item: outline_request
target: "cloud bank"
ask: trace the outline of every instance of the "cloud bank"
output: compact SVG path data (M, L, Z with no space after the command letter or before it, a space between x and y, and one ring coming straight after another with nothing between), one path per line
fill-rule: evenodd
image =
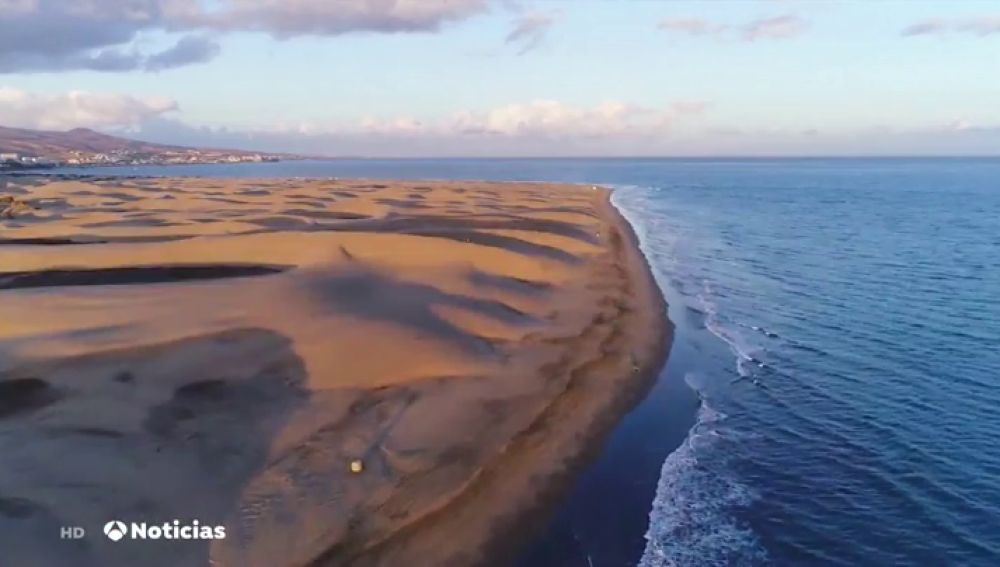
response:
M566 141L578 138L599 139L654 136L667 132L676 122L703 114L710 105L704 101L672 101L656 109L619 101L610 101L590 106L571 105L555 100L540 99L521 103L514 103L486 109L461 111L433 120L423 121L410 117L365 117L355 123L278 125L253 130L258 133L268 132L304 136L325 134L439 138L473 138L477 137L533 139L555 141ZM135 129L162 120L178 109L177 102L167 97L136 97L124 94L75 91L52 95L35 93L12 87L0 86L0 124L37 129L70 129L76 127L98 127L114 129Z
M724 24L700 18L670 18L662 20L657 24L657 28L672 35L705 36L733 36L747 42L751 42L763 39L788 39L802 35L808 27L808 23L799 16L792 14L782 15L754 20L741 24Z
M969 34L981 37L1000 34L1000 15L996 16L987 16L975 18L957 19L935 19L925 20L912 24L900 31L901 35L906 37L915 36L958 34Z
M81 70L108 71L158 71L211 60L219 53L219 46L206 35L240 31L261 32L283 39L306 35L337 35L355 32L392 33L436 32L447 23L463 20L488 9L487 0L0 0L0 73ZM141 40L153 31L179 36L173 46L153 53L140 48Z
M123 130L134 130L156 118L164 116L178 109L177 102L165 97L138 98L117 93L94 93L82 91L72 91L56 95L42 95L0 85L0 124L5 126L47 130L66 130L78 127L99 128L109 128Z
M362 31L386 33L438 31L445 23L462 20L487 10L487 0L220 0L209 8L194 0L173 1L174 20L177 24L226 31L255 31L267 33L280 39L304 35L330 36Z
M335 123L285 124L240 128L191 126L179 119L177 102L165 97L136 97L123 94L74 91L58 94L38 94L11 87L0 87L0 124L17 127L54 130L88 127L115 133L124 133L145 140L175 144L242 148L272 151L289 151L318 155L416 156L425 155L544 155L555 153L601 153L605 147L630 147L635 151L671 134L676 126L700 120L709 105L702 101L672 101L654 109L617 100L586 106L545 99L514 103L488 108L466 110L428 120L405 117L367 117L355 122Z
M587 137L570 137L552 133L541 135L530 130L515 130L510 133L483 130L458 132L406 119L367 122L364 126L323 129L275 129L237 130L222 128L192 127L170 119L155 119L146 123L134 136L150 141L173 144L244 148L260 151L287 151L313 155L352 157L475 157L676 156L810 156L907 155L979 155L992 152L995 156L1000 145L1000 127L987 125L943 124L897 131L885 127L846 132L829 132L816 129L752 131L720 127L683 132L669 126L658 129L650 129L639 135L615 134Z
M1000 148L1000 126L963 120L902 130L885 127L845 131L827 131L803 125L799 130L768 129L746 130L718 123L710 102L697 100L672 100L654 108L617 101L581 106L554 100L536 100L463 111L433 119L406 117L368 117L356 122L340 123L277 124L253 127L214 127L190 125L179 119L177 102L165 97L138 97L122 94L75 91L47 96L9 87L0 87L0 125L57 130L88 127L147 141L183 145L239 148L262 151L286 151L311 155L389 157L484 156L497 157L552 156L845 155L977 155Z

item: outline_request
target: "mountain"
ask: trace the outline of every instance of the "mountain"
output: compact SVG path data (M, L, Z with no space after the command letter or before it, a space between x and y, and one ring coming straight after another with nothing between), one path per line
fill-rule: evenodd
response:
M119 150L126 150L134 152L155 152L167 150L176 151L182 148L174 146L168 146L132 140L104 134L85 128L79 128L63 132L11 128L0 126L0 152L5 153L14 152L22 154L56 157L75 151L81 152L104 153Z
M15 153L61 161L70 158L87 158L101 154L110 155L139 156L154 159L183 156L189 161L201 161L201 157L215 161L222 159L259 156L260 152L240 150L205 148L196 148L159 144L129 139L105 134L86 128L78 128L66 131L48 131L13 128L0 126L0 153Z

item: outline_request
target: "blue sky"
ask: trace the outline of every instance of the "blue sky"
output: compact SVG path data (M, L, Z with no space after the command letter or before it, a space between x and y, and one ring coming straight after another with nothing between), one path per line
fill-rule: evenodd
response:
M998 154L1000 145L1000 1L834 1L759 0L696 2L645 1L333 0L81 0L75 11L54 0L0 0L0 29L25 30L19 41L0 39L0 124L58 129L85 126L166 142L224 145L336 155L729 155ZM80 34L59 51L34 40L59 31Z

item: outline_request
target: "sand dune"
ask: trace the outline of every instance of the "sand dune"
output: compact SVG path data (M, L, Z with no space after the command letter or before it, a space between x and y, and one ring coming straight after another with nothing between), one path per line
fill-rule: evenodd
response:
M663 359L667 330L661 302L627 227L608 204L606 190L552 184L339 180L76 179L11 178L0 182L0 192L23 204L0 222L0 499L0 547L18 562L61 565L363 565L504 563L495 546L509 541L644 387ZM98 535L60 547L51 545L60 525L83 525L94 535L110 519L158 522L180 519L227 525L227 539L213 542L111 542ZM348 467L356 459L365 465L358 475Z

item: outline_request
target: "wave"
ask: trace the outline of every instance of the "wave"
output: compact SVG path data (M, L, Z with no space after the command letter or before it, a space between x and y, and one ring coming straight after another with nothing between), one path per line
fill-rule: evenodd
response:
M753 492L726 468L725 461L718 453L726 439L725 433L716 428L727 416L713 409L703 398L695 425L682 445L667 457L663 464L646 536L647 545L639 563L639 567L692 567L714 565L757 565L766 563L767 555L754 533L736 519L735 510L748 506L754 499Z
M736 369L740 378L751 378L754 374L754 367L764 368L767 364L758 356L762 349L748 341L737 329L735 325L726 325L720 313L717 305L711 298L713 294L711 284L703 281L703 290L697 297L705 314L705 328L716 337L725 343L736 358Z
M612 192L610 200L612 205L633 229L639 242L639 247L647 262L661 291L664 292L666 288L667 276L656 261L657 256L650 246L651 235L647 225L631 212L630 208L622 203L619 197L625 191L633 191L642 190L642 187L633 185L611 185Z
M755 368L763 368L767 365L759 356L764 349L750 341L738 330L738 326L745 326L768 338L776 338L777 334L758 327L729 322L721 315L717 304L713 299L716 293L708 279L691 275L690 270L684 270L682 264L672 252L679 246L677 235L658 230L655 235L639 214L634 214L629 204L633 205L635 211L652 210L653 204L639 195L643 191L655 191L655 188L627 185L613 186L612 203L633 228L639 240L640 248L652 268L656 281L664 294L672 282L681 296L694 297L698 305L688 305L689 308L703 315L704 325L707 330L726 344L735 356L736 370L741 378L752 378ZM632 203L624 203L620 196L626 194ZM665 273L664 268L672 273Z

